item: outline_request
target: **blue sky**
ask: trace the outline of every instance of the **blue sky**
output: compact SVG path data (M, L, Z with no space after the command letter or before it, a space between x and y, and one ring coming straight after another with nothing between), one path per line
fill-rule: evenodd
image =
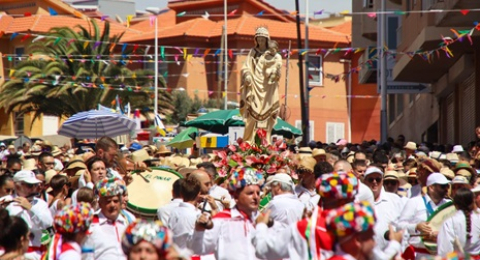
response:
M330 12L339 12L347 10L351 11L352 0L310 0L310 10L311 16L314 11L318 11L323 9ZM142 10L148 7L166 7L168 0L136 0L136 10ZM292 11L295 10L295 0L264 0L267 2L278 8ZM301 13L304 13L305 4L306 0L300 0Z

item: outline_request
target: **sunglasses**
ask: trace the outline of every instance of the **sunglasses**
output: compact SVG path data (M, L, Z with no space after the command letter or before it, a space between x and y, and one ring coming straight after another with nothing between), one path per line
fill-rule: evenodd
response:
M398 182L394 180L384 180L384 185L388 185L386 186L392 185L393 186L397 184Z
M448 189L449 187L449 185L447 184L442 184L444 185L437 184L437 186L443 189Z
M378 184L379 183L383 180L382 179L381 177L374 178L370 177L371 178L365 178L366 181L370 183L373 183L375 180Z
M33 184L25 183L25 182L22 184L31 189L37 187L38 184Z

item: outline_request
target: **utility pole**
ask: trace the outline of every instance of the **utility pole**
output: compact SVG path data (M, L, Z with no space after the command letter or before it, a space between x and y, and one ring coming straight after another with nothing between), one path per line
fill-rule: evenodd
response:
M304 74L303 69L303 57L300 52L302 48L302 46L300 20L299 0L295 0L296 12L296 17L297 39L297 44L299 52L298 53L299 78L299 82L301 105L301 109L302 129L303 135L302 139L301 146L307 146L309 139L309 111L308 94L305 87L303 78Z
M388 127L387 118L387 90L386 59L384 44L386 43L385 36L386 38L386 0L382 0L381 3L380 23L380 41L377 40L378 45L377 50L380 56L379 58L380 64L380 83L377 79L377 84L381 83L381 143L385 143L387 140L387 125Z

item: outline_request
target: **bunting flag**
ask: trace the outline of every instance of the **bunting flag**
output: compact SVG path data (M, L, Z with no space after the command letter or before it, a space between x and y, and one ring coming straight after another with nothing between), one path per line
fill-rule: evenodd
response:
M48 7L49 14L52 16L57 16L58 14L58 12L53 9L54 8Z
M132 15L127 15L126 19L127 27L128 29L130 26L131 20L132 20L134 16Z
M185 15L186 13L186 11L184 11L179 13L178 12L177 17L181 17Z
M166 135L165 127L161 119L160 115L156 114L155 117L154 123L158 133L163 136L167 136Z

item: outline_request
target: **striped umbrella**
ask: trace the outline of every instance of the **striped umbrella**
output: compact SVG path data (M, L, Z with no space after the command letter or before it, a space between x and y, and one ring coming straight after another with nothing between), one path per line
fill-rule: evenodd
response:
M58 134L61 135L73 138L83 139L92 138L99 138L103 136L115 137L120 135L129 133L135 129L135 121L123 115L107 111L90 110L88 111L77 113L66 120L58 131Z

